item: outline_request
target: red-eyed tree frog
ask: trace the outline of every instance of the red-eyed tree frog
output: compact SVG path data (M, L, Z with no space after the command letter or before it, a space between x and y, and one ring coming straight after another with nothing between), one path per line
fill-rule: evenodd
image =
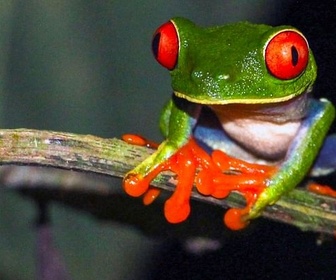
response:
M200 193L218 198L224 198L232 191L239 191L246 197L247 205L242 209L230 209L224 216L225 223L232 229L239 229L244 227L250 219L258 217L265 207L276 202L283 194L296 187L309 172L328 172L336 169L336 160L331 157L329 151L336 143L334 135L324 140L335 115L333 105L325 99L312 99L311 94L317 71L315 61L306 39L301 32L290 26L273 27L265 25L242 22L221 26L202 28L183 18L174 18L158 28L153 37L152 47L155 58L159 63L170 71L173 91L173 96L164 109L161 118L160 126L165 139L154 153L126 175L123 182L125 191L132 196L139 196L147 192L150 183L162 170L170 170L176 173L178 182L174 194L165 202L165 215L168 221L175 223L185 220L190 213L189 198L194 184Z

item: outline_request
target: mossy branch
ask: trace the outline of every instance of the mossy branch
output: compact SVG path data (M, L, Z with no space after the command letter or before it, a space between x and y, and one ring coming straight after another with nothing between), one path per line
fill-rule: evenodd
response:
M89 135L80 135L69 133L23 129L2 129L0 133L0 165L44 166L106 175L110 177L117 177L122 178L126 172L132 168L154 151L144 147L130 145L118 139L105 139ZM317 195L302 189L294 190L282 198L274 205L269 207L264 211L263 216L270 219L296 226L304 230L333 234L336 228L336 199L330 197ZM220 200L203 196L194 191L191 197L202 202L226 208L231 207L240 207L244 206L244 200L238 193L234 193L226 199ZM66 184L66 189L79 188L78 181L65 180L63 175L61 182L59 176L53 177L40 176L38 184L47 187L55 184L59 185ZM169 191L174 189L172 174L165 173L152 182L155 187ZM84 180L80 184L84 191L92 185L91 189L103 195L106 193L106 186L102 188L96 185L95 180ZM8 174L8 167L0 173L0 181L4 187L13 188L10 182L5 178ZM18 178L16 184L21 186L29 184L24 176Z

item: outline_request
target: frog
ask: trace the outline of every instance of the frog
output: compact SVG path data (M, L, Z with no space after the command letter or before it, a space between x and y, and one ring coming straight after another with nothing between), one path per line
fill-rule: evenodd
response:
M195 187L200 194L220 199L224 198L234 191L241 193L246 199L246 207L229 209L224 215L224 223L233 230L239 230L246 227L252 219L259 217L267 206L274 204L284 195L296 187L310 174L323 174L333 172L336 168L335 161L328 151L336 145L336 137L327 135L335 116L335 109L331 102L323 98L317 99L312 96L313 86L317 76L317 68L314 56L305 37L298 29L288 25L273 26L242 21L218 26L202 27L185 18L175 17L160 26L153 35L152 44L153 54L158 63L169 71L171 77L172 97L165 106L160 117L160 127L165 140L160 144L155 152L126 174L123 180L124 191L133 197L152 196L154 200L160 192L150 187L150 183L163 171L169 170L175 173L177 182L175 191L164 205L166 219L173 224L186 220L191 211L189 202L191 193Z

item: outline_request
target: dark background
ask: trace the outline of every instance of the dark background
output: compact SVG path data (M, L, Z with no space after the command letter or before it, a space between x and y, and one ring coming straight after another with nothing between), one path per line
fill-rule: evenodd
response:
M161 108L170 96L170 84L168 72L158 65L152 57L150 47L152 32L162 23L174 16L184 16L201 25L210 25L242 20L275 25L286 24L296 26L305 34L315 55L319 69L314 95L334 100L335 76L334 58L336 53L335 26L336 1L176 1L0 1L0 85L1 95L0 116L1 126L5 128L25 127L93 134L104 137L113 137L129 132L139 133L155 140L161 139L158 129L158 119ZM190 253L184 246L189 234L182 234L183 226L176 226L176 231L165 231L159 222L154 234L148 235L146 230L140 230L132 224L98 220L84 212L53 203L52 216L55 241L63 255L73 279L252 279L256 278L267 279L328 279L335 276L335 259L336 245L333 238L321 237L327 240L320 246L316 246L317 234L302 232L292 227L263 220L255 221L246 231L229 234L218 226L219 220L212 221L216 236L221 242L221 249L200 255ZM2 191L0 198L0 271L1 279L33 279L35 274L34 246L35 242L33 223L35 216L35 206L30 200L15 193ZM334 177L327 178L332 185Z

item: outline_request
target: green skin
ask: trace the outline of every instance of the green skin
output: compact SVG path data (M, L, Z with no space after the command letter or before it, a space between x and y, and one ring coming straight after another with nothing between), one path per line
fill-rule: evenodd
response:
M214 105L223 106L219 111L225 111L226 106L244 106L245 110L256 105L274 108L303 94L310 91L315 80L317 71L315 61L310 51L308 65L303 73L294 79L280 80L270 74L265 64L264 50L271 37L283 30L296 30L289 26L274 27L247 23L239 23L207 28L198 27L190 21L182 18L174 18L170 21L175 25L179 38L180 46L176 68L170 71L174 93L174 97L164 109L161 119L160 127L166 139L155 153L130 172L145 177L157 166L165 161L181 147L186 144L195 131L201 108L205 106L210 108ZM255 155L250 161L255 163L259 158L266 162L277 162L280 170L268 181L268 187L263 191L250 211L248 218L256 218L266 206L274 203L286 192L296 187L309 171L317 155L334 117L334 109L331 103L325 100L314 100L313 105L308 106L305 116L294 120L300 123L300 127L292 137L286 153L280 157L267 154L264 159L261 151L250 153ZM250 151L247 142L254 141L253 134L244 143L244 139L239 139L239 145L234 140L234 145L243 147L245 153ZM277 121L275 116L269 115L265 123L269 124ZM265 139L272 139L273 135L265 135ZM224 149L225 153L234 153ZM225 132L230 136L230 132Z

